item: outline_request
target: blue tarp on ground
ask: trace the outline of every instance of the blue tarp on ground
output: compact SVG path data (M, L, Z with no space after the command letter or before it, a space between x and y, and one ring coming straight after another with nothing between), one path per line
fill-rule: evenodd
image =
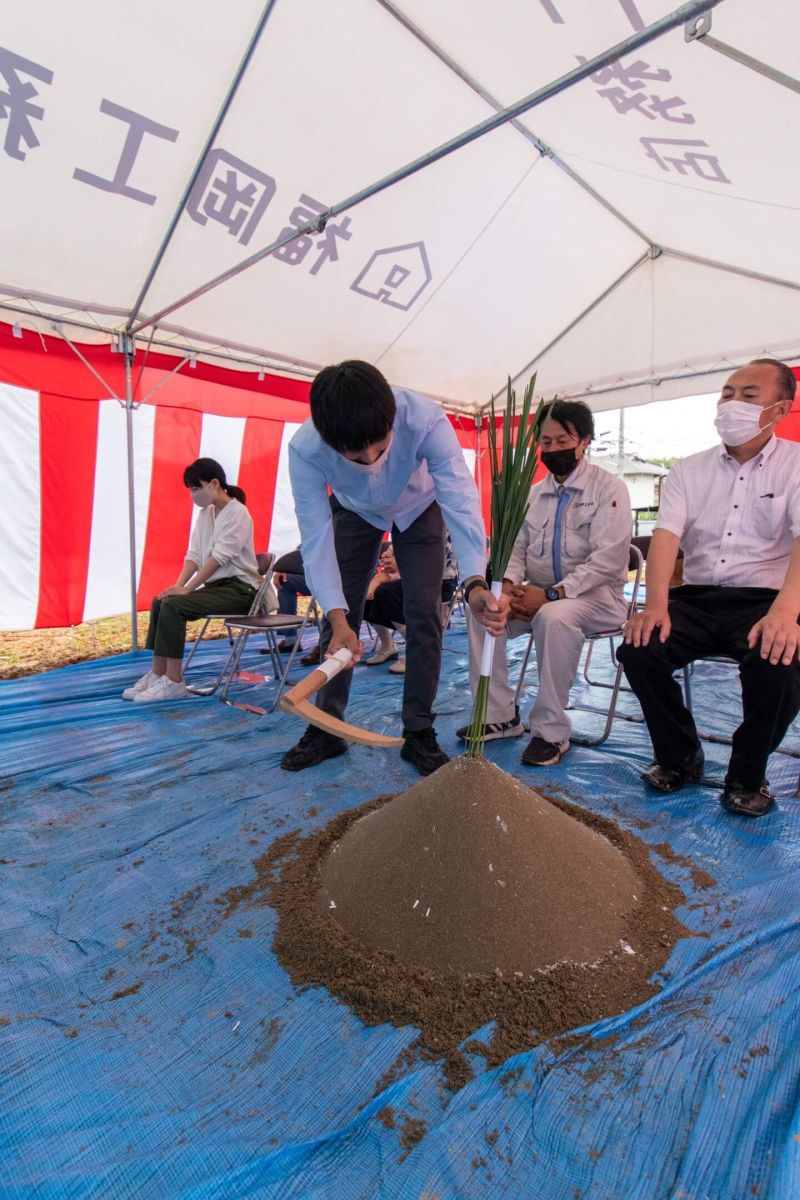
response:
M256 717L208 698L155 706L123 703L118 694L144 668L146 654L120 656L0 685L2 768L0 798L0 1194L2 1200L86 1200L103 1197L167 1200L413 1200L532 1200L795 1200L800 1194L800 1040L798 902L800 895L800 802L794 800L798 760L776 754L769 773L779 806L760 822L725 815L713 790L695 786L672 798L646 793L637 776L650 757L643 727L621 721L600 750L574 748L560 766L533 773L519 765L521 742L493 743L487 753L500 766L548 791L564 790L654 845L665 842L713 875L717 885L698 891L688 867L653 859L687 894L679 916L695 935L678 942L665 968L665 988L640 1008L590 1027L583 1042L560 1051L541 1046L488 1073L476 1062L477 1077L454 1097L443 1090L435 1065L419 1066L374 1097L377 1083L416 1031L385 1026L369 1028L320 988L296 992L270 951L275 914L264 904L240 908L226 920L214 898L253 877L252 862L281 832L319 828L341 810L413 783L416 774L395 753L359 747L313 771L289 776L277 764L299 729L287 715ZM350 719L397 731L402 681L382 668L356 670ZM437 727L450 751L467 710L465 634L448 632ZM700 724L724 732L736 724L738 685L729 666L698 666L694 691ZM407 1154L399 1143L405 1117L424 1120L428 1134ZM725 747L708 746L709 775L724 775ZM390 1104L399 1127L386 1129L376 1113ZM203 667L218 661L220 643L203 653ZM599 719L578 714L583 730ZM797 726L786 744L800 746Z

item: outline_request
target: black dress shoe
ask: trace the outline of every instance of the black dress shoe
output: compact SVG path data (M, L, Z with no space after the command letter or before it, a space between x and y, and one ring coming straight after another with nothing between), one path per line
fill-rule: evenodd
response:
M740 784L726 781L721 801L722 806L729 812L734 814L755 817L763 816L774 805L774 797L769 791L768 782L764 781L758 789L747 788Z
M290 771L300 771L317 765L324 760L336 757L346 752L347 746L343 740L313 726L309 726L298 743L283 756L280 765L284 769Z
M448 756L439 746L434 729L431 727L420 731L404 731L404 743L400 752L402 758L415 766L420 775L425 776L429 775L451 760Z
M698 782L702 777L704 766L704 755L701 747L677 767L669 768L657 762L652 763L640 777L647 785L656 790L666 793L672 793L678 791L688 782Z
M318 645L300 658L300 663L305 666L318 665L322 660L319 645Z
M293 641L289 641L283 638L277 645L277 650L283 654L290 654L295 649L296 643Z

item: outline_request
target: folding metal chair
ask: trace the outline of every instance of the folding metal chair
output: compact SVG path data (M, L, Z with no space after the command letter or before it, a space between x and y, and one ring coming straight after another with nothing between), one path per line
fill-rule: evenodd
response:
M241 708L259 715L264 715L275 710L288 679L291 668L301 643L302 635L309 624L318 622L319 609L313 596L303 616L285 614L238 616L226 619L226 628L235 635L234 646L224 669L224 683L219 699L229 706ZM256 633L265 633L273 672L272 676L240 670L240 662L250 636ZM268 683L272 678L278 683L277 690L269 709L228 698L232 682ZM278 635L289 630L298 630L295 642L284 668L278 648Z
M622 663L615 663L615 675L612 683L602 683L598 685L611 689L608 709L587 705L579 705L569 706L574 710L597 712L606 716L605 727L598 737L591 738L571 732L570 740L576 744L588 746L596 746L605 742L610 734L612 723L615 718L641 723L644 718L630 716L616 712L619 693L622 688ZM635 612L644 563L644 559L638 546L631 544L629 559L629 570L635 572L631 596L625 620L630 619ZM594 643L607 639L611 648L613 662L614 640L622 636L624 631L624 625L616 628L586 635L585 639L589 647L586 655L591 655ZM518 703L535 637L531 631L526 649L515 694L515 704ZM588 678L585 667L584 676L588 682L593 683Z
M259 616L267 614L268 591L273 573L276 555L270 553L256 555L259 573L263 578L255 595L247 616ZM211 687L187 684L187 690L199 695L213 695L219 687L233 655L235 646L230 629L228 629L228 637L230 648L229 654ZM218 620L226 621L241 614L228 613L212 613L205 617L199 634L192 647L184 666L184 678L187 672L198 647L205 635L210 622Z
M725 655L709 655L697 659L683 668L683 687L686 706L691 713L693 713L693 703L691 677L695 665L699 662L712 662L738 666L737 661L729 656ZM732 742L730 737L698 730L698 737L702 740L711 743L731 746ZM775 752L800 760L800 751L779 747ZM800 783L797 790L800 795Z

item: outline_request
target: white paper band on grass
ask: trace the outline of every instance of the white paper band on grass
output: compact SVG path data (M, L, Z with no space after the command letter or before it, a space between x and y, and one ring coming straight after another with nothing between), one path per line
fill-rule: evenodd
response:
M484 640L480 670L480 675L491 677L496 638L487 631L484 636ZM494 581L491 586L491 593L495 598L499 598L502 592L502 581Z
M341 648L331 656L326 658L316 669L324 674L329 682L332 679L345 667L349 666L352 660L352 653L345 648Z

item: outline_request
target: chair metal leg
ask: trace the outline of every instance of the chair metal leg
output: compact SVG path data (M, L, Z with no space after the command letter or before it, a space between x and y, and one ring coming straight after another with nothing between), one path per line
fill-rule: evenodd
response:
M692 700L692 690L690 680L694 664L689 664L683 668L683 683L686 707L693 715ZM697 729L697 735L700 740L715 744L732 746L732 737L710 733ZM800 751L779 747L774 752L793 758L800 759ZM800 782L797 789L800 796Z
M214 694L221 684L234 652L234 644L229 633L230 650L227 657L219 671L216 678L211 686L203 686L186 683L187 690L197 695L204 696L209 696ZM198 638L195 642L183 668L184 679L197 647L204 634L210 620L215 618L208 618L205 622Z
M603 688L612 690L615 685L604 681L591 679L588 673L592 657L593 647L596 640L589 640L587 652L582 673L585 680L590 686ZM615 646L613 637L608 637L609 648L612 661L612 665L616 671ZM625 692L632 693L632 689L621 683L619 690Z
M190 652L184 664L183 669L184 677L190 665L197 649L205 634L212 617L207 617L204 622L198 636L192 644Z
M297 631L294 645L284 669L276 674L276 679L278 684L275 696L268 712L273 712L277 709L280 698L287 683L292 665L301 644L301 638L309 623L310 607L306 611L302 623Z
M592 685L593 683L588 673L591 662L593 651L594 642L589 642L586 656L584 661L583 676L588 684Z
M219 699L228 706L241 708L259 715L264 715L264 709L230 699L228 695L231 683L238 672L239 664L247 641L252 630L242 629L237 635L231 656L230 667Z
M187 689L194 694L204 696L209 696L215 694L221 684L234 653L235 646L232 643L227 657L211 686L202 686L190 684L186 684Z
M278 649L277 635L285 631L289 627L283 626L275 629L267 627L263 631L267 640L267 648L264 652L269 654L272 668L272 678L277 685L276 693L270 706L266 708L231 699L229 693L231 684L238 679L254 683L270 683L269 677L260 674L252 675L240 669L241 660L248 637L259 629L242 629L237 636L233 651L228 660L230 664L220 698L228 706L237 707L258 715L266 715L276 710L282 693L289 679L289 674L298 652L301 648L301 638L309 623L313 622L312 611L309 605L300 625L296 626L296 638L287 662L284 668Z
M587 746L597 746L603 744L609 736L616 715L616 710L621 684L623 670L622 663L618 664L609 704L604 728L600 736L593 738L571 734L569 739L578 745ZM641 722L643 718L624 717L624 719Z
M524 679L533 646L533 636L530 635L521 667L518 681L514 696L514 700L515 706L518 706L520 696L524 682Z

